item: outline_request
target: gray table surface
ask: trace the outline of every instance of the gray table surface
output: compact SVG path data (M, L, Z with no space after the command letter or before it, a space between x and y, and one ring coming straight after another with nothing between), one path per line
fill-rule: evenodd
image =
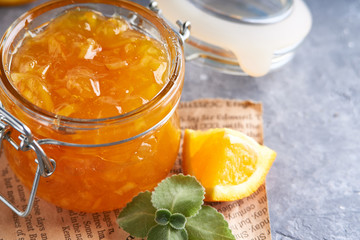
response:
M305 0L313 14L313 26L310 34L299 48L294 59L284 67L261 78L242 77L223 74L203 66L187 63L183 100L220 97L234 99L248 99L262 102L264 109L264 122L265 144L277 151L278 156L267 178L267 186L272 235L274 240L313 239L329 240L360 239L360 85L360 1L352 0L339 1L335 0L319 0L315 1ZM25 6L0 8L0 33L2 34L10 23L26 10L44 1L39 1Z

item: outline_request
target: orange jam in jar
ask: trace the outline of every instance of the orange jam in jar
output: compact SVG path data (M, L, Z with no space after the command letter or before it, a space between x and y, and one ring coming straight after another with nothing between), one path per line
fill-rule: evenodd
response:
M41 178L38 189L38 196L61 207L73 210L91 212L109 210L122 207L141 191L150 190L169 173L177 156L180 139L179 119L176 110L180 98L184 75L184 60L181 45L177 35L154 13L134 3L126 1L67 0L47 3L23 15L11 26L2 39L1 82L2 87L0 98L4 108L32 131L33 138L37 141L47 156L56 162L56 168L52 176ZM30 188L38 165L34 151L18 151L9 141L3 141L5 155L11 167L21 181ZM12 139L17 139L21 134L11 130Z

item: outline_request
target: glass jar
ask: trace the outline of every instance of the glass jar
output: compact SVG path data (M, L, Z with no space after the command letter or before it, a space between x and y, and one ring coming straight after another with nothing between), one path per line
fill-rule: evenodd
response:
M161 10L160 14L172 24L174 25L179 18L189 20L191 24L191 35L185 43L185 50L186 60L204 65L228 74L260 77L283 66L292 59L297 49L310 31L312 23L311 13L304 0L230 0L226 1L210 0L151 0L152 4Z
M181 36L172 30L163 20L150 10L129 1L95 0L63 0L46 3L26 13L13 23L2 38L1 47L1 82L0 99L6 111L1 109L1 133L4 153L11 167L19 179L28 187L36 191L36 177L33 185L34 176L42 175L37 192L38 196L60 207L77 211L95 212L109 210L122 207L141 191L150 190L169 173L177 157L180 140L179 118L176 111L180 99L184 77L184 57ZM11 83L10 79L12 54L21 42L25 35L44 27L50 20L66 10L75 7L84 7L100 12L105 16L120 15L134 28L159 41L165 46L170 60L168 80L162 90L146 104L123 115L100 119L77 119L55 115L37 107L21 96Z

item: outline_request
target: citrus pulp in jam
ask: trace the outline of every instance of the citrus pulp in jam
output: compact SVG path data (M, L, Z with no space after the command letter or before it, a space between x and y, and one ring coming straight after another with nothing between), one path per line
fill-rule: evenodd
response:
M161 89L165 85L168 69L168 56L163 46L157 41L131 28L127 22L116 16L107 18L100 14L92 11L72 10L55 19L42 31L34 35L30 34L24 40L13 59L11 70L11 78L18 91L28 100L41 108L58 115L76 118L96 119L110 117L126 113L137 108L151 100Z

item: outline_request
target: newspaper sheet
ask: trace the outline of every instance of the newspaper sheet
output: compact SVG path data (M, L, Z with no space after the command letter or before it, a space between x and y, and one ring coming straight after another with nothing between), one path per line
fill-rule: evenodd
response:
M0 201L0 240L87 240L92 239L129 240L136 239L117 227L115 219L121 210L108 211L96 213L87 213L71 211L57 207L40 199L36 198L31 214L25 218L19 217L8 208ZM179 113L181 120L182 128L203 129L225 127L239 130L256 139L259 143L263 143L262 104L245 101L214 99L203 99L189 102L181 102L179 109ZM266 188L264 183L257 191L250 196L240 200L232 202L209 203L225 216L233 233L237 240L271 240ZM26 206L30 191L22 185L12 172L3 156L0 159L0 193L20 208ZM181 152L171 174L181 172Z

